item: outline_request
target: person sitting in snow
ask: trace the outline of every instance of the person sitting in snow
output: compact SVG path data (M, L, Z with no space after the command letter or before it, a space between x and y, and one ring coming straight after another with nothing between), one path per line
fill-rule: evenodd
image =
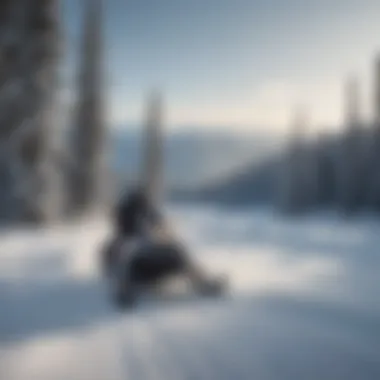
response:
M145 265L144 278L157 278L172 270L176 271L177 269L186 274L193 284L198 287L207 287L211 288L219 283L212 283L208 277L195 262L189 254L184 246L174 239L174 236L165 234L160 236L157 241L151 239L150 231L156 227L163 227L164 221L162 216L150 201L142 189L137 189L123 197L117 206L115 214L114 221L116 232L116 238L106 252L107 265L108 269L120 269L125 273L129 272L123 270L124 266L121 263L120 257L126 259L124 263L128 262L129 255L135 252L136 247L133 242L137 239L137 241L143 241L153 245L148 250L142 249L144 260L148 257ZM160 243L167 241L170 246L175 246L176 248L160 253Z
M142 188L136 188L136 189L122 196L116 207L113 217L113 223L116 236L111 243L106 249L105 262L106 268L110 268L117 263L119 253L120 254L122 245L136 238L144 236L147 230L162 222L162 218L154 206L149 201Z

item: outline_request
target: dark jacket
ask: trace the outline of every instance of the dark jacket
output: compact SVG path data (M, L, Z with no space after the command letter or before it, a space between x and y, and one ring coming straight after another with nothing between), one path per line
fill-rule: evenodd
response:
M142 192L134 192L123 198L116 209L116 226L119 234L123 236L135 236L142 233L142 223L150 223L154 224L159 222L160 218L159 214L146 198Z

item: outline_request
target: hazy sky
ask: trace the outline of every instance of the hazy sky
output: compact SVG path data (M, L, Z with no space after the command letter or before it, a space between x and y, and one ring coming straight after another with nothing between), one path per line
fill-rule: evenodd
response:
M339 123L343 113L343 84L349 74L357 75L362 85L362 100L365 104L364 112L368 115L374 58L380 49L380 0L106 0L106 52L108 105L110 125L139 122L143 111L144 99L151 88L159 87L165 95L169 125L228 126L232 128L270 128L276 131L287 127L294 108L298 105L304 105L310 109L310 115L315 128L322 125ZM83 2L78 0L64 0L64 12L68 40L66 46L69 62L75 63Z

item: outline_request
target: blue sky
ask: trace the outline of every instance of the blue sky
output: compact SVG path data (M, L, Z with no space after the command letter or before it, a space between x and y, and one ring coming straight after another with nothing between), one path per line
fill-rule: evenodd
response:
M380 47L380 2L369 0L180 0L106 0L106 52L108 115L110 126L140 122L146 95L153 88L161 88L166 99L167 122L171 127L186 126L238 128L245 130L267 129L281 131L288 126L291 115L299 105L309 108L313 130L340 123L343 111L343 85L348 75L357 75L362 85L363 114L368 117L370 109L371 79L374 59ZM76 0L64 0L64 8L67 61L71 67L76 63L83 2Z

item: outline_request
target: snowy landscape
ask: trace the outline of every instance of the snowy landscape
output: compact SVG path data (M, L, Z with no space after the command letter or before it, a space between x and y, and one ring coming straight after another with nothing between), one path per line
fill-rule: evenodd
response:
M0 380L380 380L380 233L380 172L377 163L380 157L380 57L378 52L380 3L369 0L301 1L194 0L189 2L100 0L0 0ZM167 200L179 203L166 205L172 228L203 269L228 276L230 287L221 297L203 297L171 287L165 291L145 294L135 306L123 311L115 307L108 284L100 270L100 250L113 232L138 239L146 232L147 216L161 214ZM105 217L118 204L118 217L115 227ZM120 259L118 269L134 271L129 256L126 268ZM127 207L117 196L128 191ZM174 263L165 256L165 267ZM162 247L155 247L147 252L159 252Z
M344 221L333 215L283 219L266 210L227 211L209 207L180 207L170 208L171 218L180 236L189 244L197 258L212 271L228 273L231 283L231 293L221 299L207 299L159 297L144 300L133 310L121 312L112 307L105 283L98 272L97 250L108 234L108 224L103 221L93 221L71 226L57 226L47 229L3 230L0 245L0 379L14 380L35 379L46 380L55 379L163 379L317 379L380 379L380 337L379 260L378 249L380 242L378 221L365 217Z

